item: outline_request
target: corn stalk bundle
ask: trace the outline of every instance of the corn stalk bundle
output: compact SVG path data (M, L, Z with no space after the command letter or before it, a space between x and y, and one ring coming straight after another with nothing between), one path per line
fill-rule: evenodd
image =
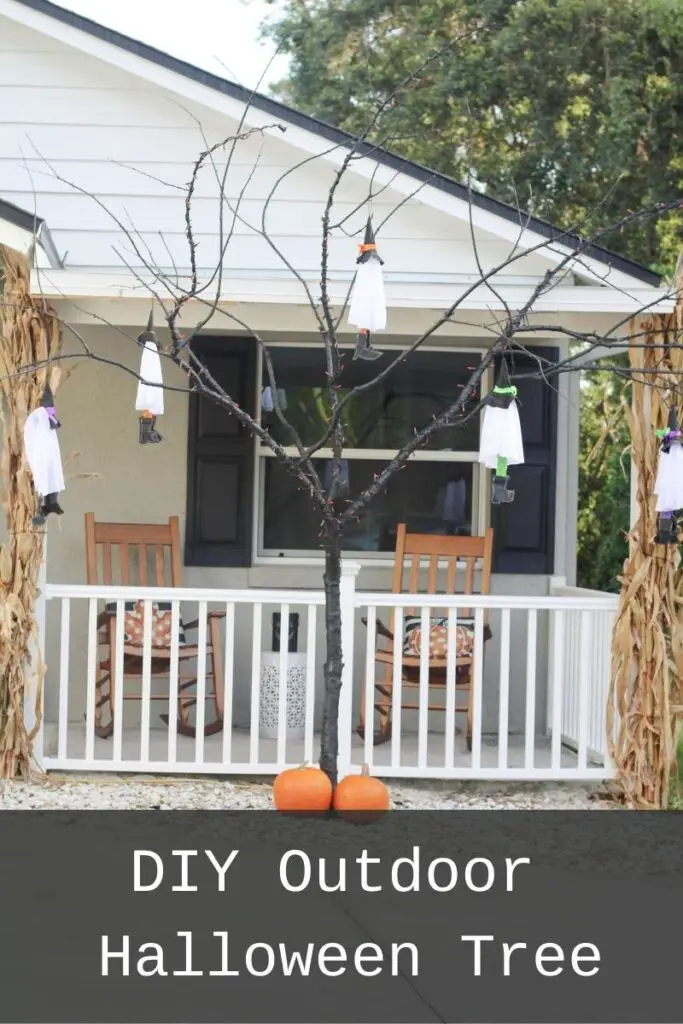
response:
M659 440L655 430L666 428L669 409L674 405L679 418L683 415L683 352L679 346L683 337L683 304L679 302L673 315L632 324L629 354L632 384L632 398L628 416L632 445L632 459L637 481L638 514L629 534L629 555L624 564L618 613L613 634L611 684L607 710L608 744L618 775L617 786L629 806L641 809L662 809L667 808L672 770L675 766L677 727L683 711L683 574L679 546L654 544L657 527L656 499L653 494L659 455Z
M36 697L35 725L29 733L25 727L23 711L26 674L31 670L31 659L36 630L34 611L45 534L30 525L37 506L30 472L24 458L23 427L28 414L39 405L48 376L45 360L60 349L60 327L42 301L31 298L29 267L24 257L0 245L0 427L2 431L0 454L0 470L7 536L0 548L0 778L26 777L30 774L32 742L42 720L42 683L44 665L32 666L40 681ZM61 371L54 365L49 372L51 388L56 391ZM36 372L20 373L20 369L37 364Z

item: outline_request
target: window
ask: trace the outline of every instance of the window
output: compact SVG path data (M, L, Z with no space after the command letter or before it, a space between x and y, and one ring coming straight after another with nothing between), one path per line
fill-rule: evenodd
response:
M555 538L557 392L541 378L518 381L518 394L526 463L509 471L516 498L510 505L489 506L485 472L477 464L479 416L462 426L445 428L396 475L358 523L350 524L345 549L367 559L391 558L397 522L406 521L410 529L426 532L481 533L489 518L495 531L494 572L545 575L553 573ZM186 531L184 557L186 566L249 567L261 557L288 556L319 557L319 521L298 485L225 409L190 395L188 426ZM480 357L471 351L419 351L390 376L386 386L374 389L351 405L345 418L348 470L353 494L366 485L418 426L448 406ZM287 399L287 414L305 441L317 440L329 411L320 384L324 371L321 346L272 346L277 382ZM262 382L258 368L257 347L250 338L212 336L200 339L193 348L217 382L251 414L258 414ZM352 361L348 351L342 392L368 378L397 353L389 351L371 365ZM282 443L288 442L272 414L262 410L262 419ZM536 348L536 354L556 362L557 348ZM516 367L537 367L535 359L518 354ZM317 465L323 475L330 452L320 451Z
M470 534L475 526L480 469L477 462L479 419L477 415L464 424L441 429L392 479L357 522L350 523L345 533L344 549L367 556L390 553L395 549L396 523L405 522L412 531ZM412 436L414 428L423 426L451 404L479 359L477 353L417 351L385 381L350 402L343 416L346 445L344 452L352 496L363 490ZM258 555L313 555L319 548L320 519L301 484L279 464L265 446L259 446L257 455ZM331 412L325 381L324 353L322 347L271 347L276 383L286 402L286 416L306 445L320 439ZM389 350L372 363L351 360L352 350L347 351L339 395L371 379L396 356L398 350ZM262 408L261 419L278 442L289 448L292 440L274 412ZM328 449L315 462L316 469L324 480ZM268 383L264 368L261 384Z

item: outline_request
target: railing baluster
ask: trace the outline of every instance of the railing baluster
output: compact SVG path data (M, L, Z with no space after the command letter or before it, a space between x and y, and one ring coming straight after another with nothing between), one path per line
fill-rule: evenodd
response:
M70 632L70 598L62 598L61 603L60 657L58 739L58 758L63 761L68 755L68 715L69 693Z
M473 770L481 769L482 739L482 715L483 703L482 699L483 683L483 653L484 608L475 608L475 633L474 640L472 685L473 689L472 698L472 751L471 766Z
M563 687L560 701L562 709L561 724L561 733L571 736L573 732L571 716L571 697L573 674L574 645L573 641L574 625L574 614L573 610L567 610L565 617L565 640L562 666L565 683Z
M206 671L207 649L208 605L207 600L200 600L198 606L198 629L197 690L196 717L195 764L203 764L204 758L204 750L206 710Z
M256 764L258 760L259 742L259 722L260 700L261 668L262 603L255 603L253 609L251 691L250 740L250 751L249 756L251 764Z
M588 742L591 749L600 754L604 748L604 738L605 731L604 724L609 682L608 668L605 663L605 627L607 623L606 615L599 612L595 616L595 623L593 631L593 684L590 689L589 734Z
M611 657L612 637L614 622L614 615L610 612L600 613L602 642L602 673L601 678L604 682L597 697L600 709L600 718L595 724L595 740L594 745L596 750L603 755L603 763L606 767L609 762L607 730L607 705L609 697L611 674Z
M116 606L116 614L114 634L114 651L109 654L113 656L114 665L109 667L114 691L114 699L112 708L114 729L113 735L112 754L114 762L119 762L122 758L123 734L124 730L123 715L124 658L125 624L125 602L117 599Z
M140 754L141 761L145 766L149 761L150 737L151 689L152 621L152 601L147 599L143 603L143 657L140 724L141 733Z
M551 767L554 772L558 772L561 766L562 736L563 685L565 670L564 651L564 638L565 612L562 608L550 613L554 615L553 662L551 667L553 700L552 709Z
M587 754L589 723L589 709L590 691L593 687L595 664L593 644L592 615L583 611L580 615L581 626L580 639L581 665L577 689L578 707L578 768L584 770L587 766Z
M430 607L422 606L421 611L421 639L419 673L418 748L418 767L426 767L428 763L428 735L429 713L429 680L430 636Z
M309 604L307 610L307 637L306 660L306 686L304 752L304 762L309 763L313 762L314 726L315 694L315 668L316 646L316 606Z
M564 689L568 690L569 722L563 722L563 732L578 741L579 719L578 691L581 660L582 656L580 648L581 636L581 624L582 614L579 610L569 613L572 619L572 641L565 644L565 651L569 652L570 669L566 677L570 684ZM567 660L567 653L565 653L565 660Z
M367 635L365 681L365 712L364 735L364 761L368 766L372 766L374 762L374 734L376 647L376 634L377 612L375 606L369 606L368 610L367 623Z
M457 609L450 608L448 612L448 625L446 687L445 740L445 766L448 770L454 766L457 695L456 679L457 665Z
M402 734L402 710L403 648L402 640L404 633L404 610L396 607L394 617L394 640L392 644L393 659L392 672L392 711L391 766L396 768L401 766Z
M234 667L235 652L234 648L235 632L235 602L226 602L224 660L224 679L223 683L224 693L222 747L222 764L226 765L230 763L232 756L232 727L233 705Z
M283 767L286 761L286 750L288 715L288 673L289 619L289 604L282 604L280 610L280 640L278 678L278 714L277 747L276 759L279 766Z
M530 770L534 769L535 755L536 686L537 650L537 609L527 610L527 643L526 666L526 706L525 729L525 769Z
M508 757L509 707L510 669L510 625L511 613L509 607L501 610L501 630L499 698L498 745L498 769L503 769L507 767Z
M86 732L85 759L88 763L94 760L95 728L96 677L98 648L97 621L98 617L96 597L89 598L87 663L86 719Z
M180 602L173 599L171 611L171 644L169 676L168 729L168 760L171 765L175 765L177 758L177 734L179 711L179 670L180 666L179 647L180 619Z

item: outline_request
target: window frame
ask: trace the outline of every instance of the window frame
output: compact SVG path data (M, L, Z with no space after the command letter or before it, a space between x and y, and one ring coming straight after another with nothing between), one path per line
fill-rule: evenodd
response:
M325 560L313 550L285 549L281 551L264 548L266 459L275 457L273 452L259 442L258 436L253 438L254 471L253 475L251 559L252 566L297 565L321 566ZM490 524L490 505L487 499L490 486L490 471L478 463L478 451L436 450L422 450L411 455L411 461L436 462L464 462L472 464L472 535L482 535ZM392 553L344 550L343 557L369 567L385 568L393 566L394 561ZM344 459L376 460L385 458L389 461L395 455L395 451L388 449L349 448L344 450ZM429 345L420 346L420 352L433 352L444 354L444 350L459 354L482 357L488 349L470 344L465 346ZM263 354L260 347L257 351L255 408L257 419L261 423L261 398L263 382ZM267 344L269 349L315 348L317 343L308 341L279 341ZM481 377L481 392L486 393L492 388L493 372L489 366ZM381 345L382 350L400 352L406 346L395 342ZM320 449L316 454L317 458L333 457L331 449ZM340 344L340 349L353 351L354 341ZM296 455L296 448L287 446L285 452ZM479 421L479 430L481 426L482 411Z

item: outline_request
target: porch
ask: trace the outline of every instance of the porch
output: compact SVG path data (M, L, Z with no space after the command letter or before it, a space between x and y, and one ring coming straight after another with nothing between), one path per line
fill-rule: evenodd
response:
M45 682L45 722L36 748L45 770L236 775L268 775L317 758L323 697L323 595L321 590L237 589L223 590L46 584L42 639L50 651ZM614 596L565 586L562 580L552 579L546 596L401 595L360 591L356 588L357 564L345 564L342 585L342 628L345 665L339 717L339 772L357 772L363 763L383 778L430 779L599 781L613 775L607 755L606 708L609 680L611 633L618 601ZM474 618L471 751L466 741L466 709L456 681L455 655L450 657L438 708L429 685L428 661L423 658L410 700L415 710L401 709L406 697L399 656L392 661L391 734L387 742L375 746L370 728L362 739L357 732L362 693L369 708L376 701L378 623L388 621L392 609L399 622L408 608L425 623L433 614L446 615L451 639L466 604ZM98 735L98 619L105 604L116 608L117 623L123 623L126 602L143 601L142 668L132 700L122 675L123 627L117 627L111 735ZM183 622L197 618L194 737L178 732L175 710L182 687L178 670ZM221 722L214 734L204 735L214 710L208 695L209 612L221 613ZM152 603L169 602L172 631L168 679L160 684L152 670ZM297 652L287 650L288 625L296 614L300 626ZM271 643L272 613L281 615L283 642ZM492 639L485 640L485 622L489 622Z

